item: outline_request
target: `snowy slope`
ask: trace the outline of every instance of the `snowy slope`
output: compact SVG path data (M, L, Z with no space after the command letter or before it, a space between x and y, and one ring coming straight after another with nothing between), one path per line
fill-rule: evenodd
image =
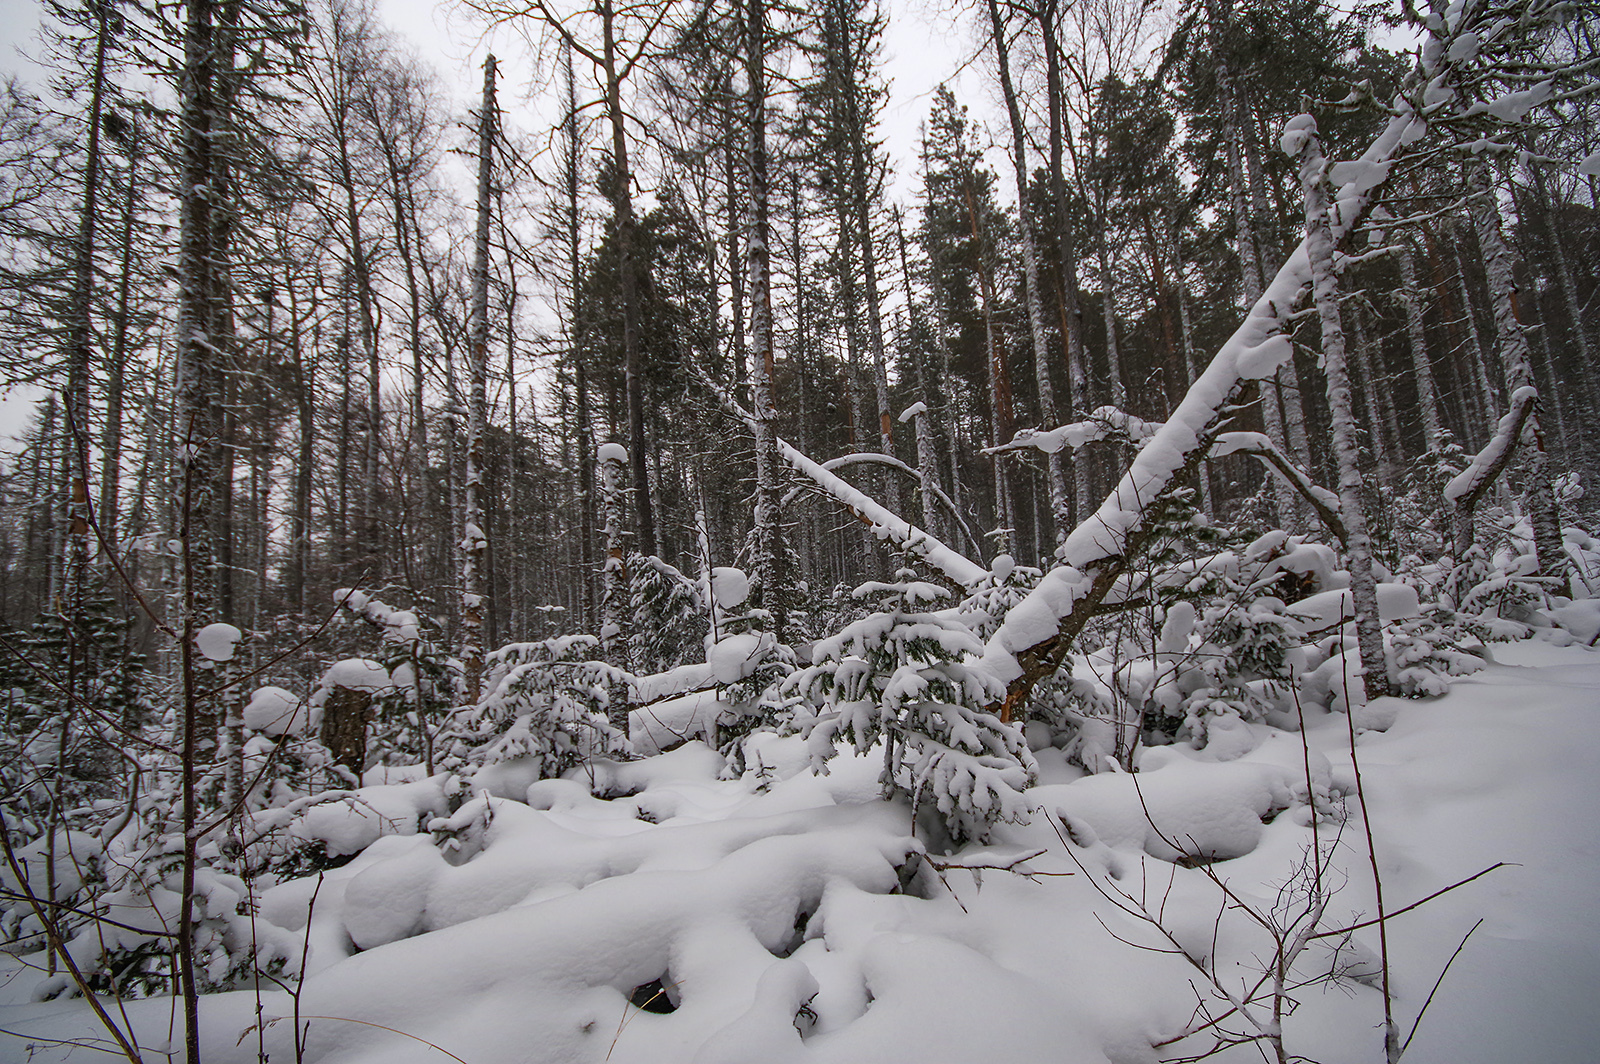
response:
M1311 843L1306 785L1326 812L1321 838L1339 836L1323 928L1361 922L1375 912L1344 716L1319 714L1309 725L1309 757L1296 736L1259 727L1255 749L1229 762L1178 746L1146 750L1139 774L1082 778L1046 749L1032 824L1001 829L999 844L923 860L905 809L876 799L879 759L837 757L831 776L811 775L797 739L758 738L744 779L718 780L719 758L698 744L588 778L534 783L523 802L485 795L455 813L444 832L384 836L345 867L269 890L257 917L263 940L312 944L298 1010L309 1027L305 1062L763 1062L1153 1061L1191 1055L1209 1046L1204 1035L1154 1051L1193 1023L1198 999L1215 1014L1227 1008L1173 943L1216 971L1223 991L1256 982L1269 945L1241 904L1270 915L1304 898L1281 890ZM1404 1059L1455 1064L1588 1061L1600 1057L1600 917L1593 895L1600 878L1600 652L1530 642L1495 648L1498 661L1434 701L1394 703L1395 724L1361 736L1358 749L1391 911L1498 862L1513 863L1391 921L1395 1015L1404 1038L1460 939L1482 918L1439 990ZM1300 957L1298 1006L1283 1026L1286 1050L1330 1064L1382 1060L1375 928L1365 928L1336 953L1324 938ZM291 996L263 982L261 1033L254 993L206 997L206 1061L293 1061ZM96 1033L82 1002L28 1003L35 975L8 964L0 1026L39 1040L3 1042L2 1059L93 1060L100 1052L45 1042ZM152 1062L175 1036L169 1000L124 1003ZM1166 934L1111 904L1119 896L1142 900ZM670 1014L637 1008L658 984ZM954 867L1009 864L1039 850L1015 872ZM1261 1060L1247 1044L1218 1059ZM1239 903L1228 907L1204 862ZM1345 973L1336 983L1316 978L1336 965Z

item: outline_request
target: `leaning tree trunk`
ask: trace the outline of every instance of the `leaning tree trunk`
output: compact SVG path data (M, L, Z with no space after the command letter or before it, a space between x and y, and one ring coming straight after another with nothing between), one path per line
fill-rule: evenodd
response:
M1011 614L987 643L980 666L1006 686L1005 699L992 710L1015 715L1039 681L1057 672L1075 641L1112 588L1159 532L1163 507L1158 503L1189 478L1206 458L1248 384L1273 374L1294 351L1287 333L1293 306L1312 278L1304 242L1287 261L1166 422L1137 453L1128 469L1095 514L1075 527L1060 552L1061 561ZM1353 176L1339 191L1336 216L1329 219L1332 239L1342 240L1365 214L1397 150L1425 128L1425 122L1403 105L1359 159L1349 163Z

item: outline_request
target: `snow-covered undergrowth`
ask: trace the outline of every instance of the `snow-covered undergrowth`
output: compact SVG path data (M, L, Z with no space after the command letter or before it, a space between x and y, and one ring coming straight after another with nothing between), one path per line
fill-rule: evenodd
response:
M254 927L264 950L289 958L273 982L202 999L206 1061L435 1062L919 1061L1148 1061L1186 1057L1211 1046L1206 1033L1159 1048L1258 983L1273 951L1256 917L1303 905L1314 801L1318 836L1331 857L1323 929L1360 924L1376 912L1344 716L1316 711L1308 722L1309 756L1296 735L1257 723L1227 753L1180 744L1142 750L1138 772L1083 776L1058 749L1035 750L1041 780L1025 794L1036 810L1028 825L999 824L991 844L928 857L905 804L880 799L881 751L834 757L829 776L815 775L799 737L753 736L744 775L726 780L722 758L698 742L646 760L574 770L565 779L531 780L503 761L468 782L478 795L440 817L441 778L385 783L302 819L294 829L358 853L344 865L279 883L258 895ZM1509 865L1389 921L1396 1017L1405 1036L1462 938L1481 919L1436 993L1404 1059L1453 1063L1593 1060L1600 1024L1590 997L1600 981L1600 922L1592 898L1600 873L1599 652L1525 641L1494 646L1497 663L1455 682L1445 698L1368 707L1367 719L1393 718L1388 730L1363 732L1357 745L1391 912L1501 861ZM1292 971L1285 1049L1328 1064L1382 1060L1375 927L1312 941ZM6 958L1 1022L10 1059L91 1060L99 1051L61 1042L103 1036L82 1000L33 1002L37 958ZM165 1060L179 1029L170 997L122 1003L148 1061ZM1261 1059L1255 1047L1241 1044L1220 1059ZM292 1027L297 1010L305 1033L298 1057ZM1143 905L1160 927L1122 911Z

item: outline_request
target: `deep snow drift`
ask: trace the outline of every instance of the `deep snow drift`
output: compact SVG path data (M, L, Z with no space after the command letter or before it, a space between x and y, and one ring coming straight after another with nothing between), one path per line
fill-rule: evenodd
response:
M310 946L303 986L292 963L307 1062L522 1064L529 1062L1136 1062L1188 1057L1211 1046L1205 1033L1156 1049L1258 982L1273 950L1253 914L1289 913L1308 900L1303 878L1313 837L1307 792L1323 812L1316 831L1332 859L1323 929L1359 924L1376 912L1343 715L1318 713L1308 724L1309 757L1295 735L1252 724L1254 747L1229 762L1179 745L1144 750L1140 772L1081 778L1056 751L1042 749L1031 824L1000 827L995 845L923 858L905 807L876 797L880 758L838 756L828 777L814 776L799 738L758 737L742 779L721 780L722 760L702 745L568 779L531 783L504 764L474 780L479 796L441 820L440 779L390 783L363 805L329 805L295 829L361 852L341 868L275 886L258 899L261 942ZM1396 910L1500 861L1503 867L1389 922L1396 1018L1405 1038L1454 950L1481 918L1438 989L1404 1059L1421 1063L1588 1062L1600 1054L1600 915L1593 898L1600 876L1600 651L1527 642L1493 647L1496 664L1456 682L1444 698L1366 706L1360 720L1393 724L1361 735L1358 748L1388 909ZM1330 1064L1383 1059L1376 927L1316 940L1298 957L1283 1038L1288 1052ZM83 1001L29 1002L39 974L5 957L2 1060L98 1060L100 1050L55 1042L101 1036ZM294 1061L292 996L263 980L261 990L202 999L207 1062ZM181 1028L170 999L123 1003L150 1062L181 1057ZM1218 1059L1261 1060L1257 1047L1239 1044ZM1164 931L1118 910L1142 902Z

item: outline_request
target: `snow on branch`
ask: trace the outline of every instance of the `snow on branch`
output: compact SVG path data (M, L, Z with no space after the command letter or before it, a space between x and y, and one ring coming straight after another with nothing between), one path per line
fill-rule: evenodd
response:
M1063 447L1077 449L1099 440L1116 439L1141 447L1166 427L1164 422L1144 420L1111 406L1102 406L1083 420L1048 430L1021 429L1009 443L982 450L986 455L1034 449L1053 455ZM1219 458L1234 454L1244 454L1258 458L1276 475L1304 497L1330 532L1342 543L1347 539L1337 495L1316 483L1263 433L1235 431L1218 434L1207 458ZM1249 353L1252 359L1259 358L1263 344Z
M853 465L862 464L874 464L887 466L917 480L922 487L921 478L917 470L895 457L875 452L862 452L840 456L820 463L822 468L831 472ZM925 486L930 488L933 495L964 534L968 542L981 552L982 547L978 539L953 501L937 484L929 483ZM784 497L783 504L787 508L801 489L796 489Z
M1210 459L1235 454L1246 454L1260 459L1269 469L1303 496L1326 528L1343 544L1348 540L1342 516L1341 504L1337 494L1317 484L1263 433L1237 431L1221 433L1210 453Z
M1097 408L1080 421L1067 424L1050 430L1020 429L1009 443L983 449L982 453L991 455L1027 449L1035 449L1052 455L1065 448L1078 450L1090 443L1113 439L1139 446L1155 435L1164 423L1147 421L1108 405Z
M901 548L921 558L961 587L970 588L989 575L987 569L939 541L930 533L907 522L782 439L775 438L778 453L790 467L813 482L821 491L834 499L871 528L876 537L891 541ZM727 413L754 428L754 416L697 366L692 368L700 383L716 397Z
M1443 498L1461 511L1470 511L1510 461L1528 418L1537 404L1538 394L1536 387L1524 386L1513 392L1509 410L1500 420L1491 439L1464 470L1449 481L1443 491Z
M988 575L987 570L887 509L780 438L776 445L785 462L869 526L878 538L888 540L921 558L960 586L969 588Z

